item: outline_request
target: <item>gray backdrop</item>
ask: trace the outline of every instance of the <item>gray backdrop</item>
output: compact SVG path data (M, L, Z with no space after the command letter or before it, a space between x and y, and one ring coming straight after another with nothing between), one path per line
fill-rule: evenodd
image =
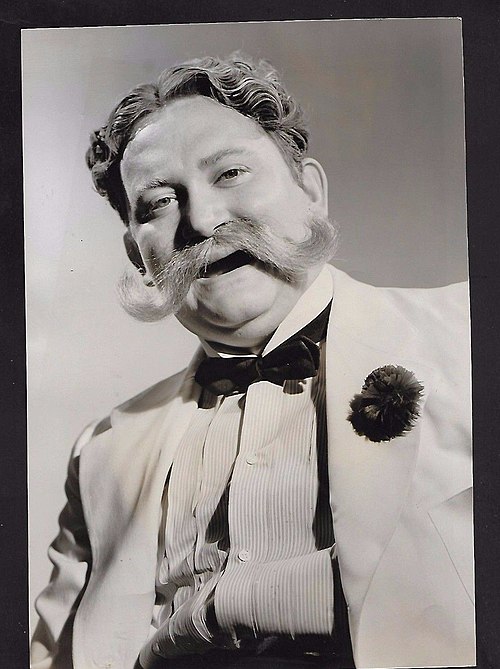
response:
M225 55L237 49L272 61L308 112L312 137L310 153L322 162L330 181L330 209L341 230L341 244L335 264L361 280L380 285L432 287L467 278L461 23L458 19L390 19L304 22L23 30L24 144L28 332L30 547L32 595L38 594L51 572L45 549L57 530L57 514L64 502L63 485L70 445L87 422L106 414L114 405L185 365L197 341L173 320L155 325L135 323L116 304L114 285L127 261L121 247L122 225L115 213L94 191L83 159L90 130L101 125L114 104L135 84L154 79L164 67L194 56Z

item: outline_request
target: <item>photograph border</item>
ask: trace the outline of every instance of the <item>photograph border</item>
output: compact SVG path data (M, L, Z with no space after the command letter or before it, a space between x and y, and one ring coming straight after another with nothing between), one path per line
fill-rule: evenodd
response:
M3 504L1 531L3 612L1 633L0 666L28 667L27 585L26 456L23 239L22 216L22 181L20 91L20 32L22 28L231 21L338 18L404 18L428 16L461 16L463 20L466 102L467 200L469 227L469 262L472 306L473 378L475 508L478 644L478 668L489 669L500 664L500 642L498 637L500 577L498 567L500 521L497 509L498 481L493 465L498 463L496 424L500 402L496 388L498 358L499 314L495 307L499 293L498 259L494 249L500 248L498 219L499 197L495 182L498 173L499 133L497 120L499 67L500 10L489 3L439 2L338 2L315 2L306 10L301 3L291 2L270 9L262 4L245 10L225 7L226 3L213 3L210 8L185 7L179 2L169 3L168 13L155 2L146 2L140 10L131 3L113 1L105 8L99 3L66 3L62 0L51 2L41 1L34 7L20 7L8 2L0 11L3 61L7 74L1 131L4 150L2 165L2 207L5 225L2 310L2 332L4 339L2 362L2 445L0 469Z

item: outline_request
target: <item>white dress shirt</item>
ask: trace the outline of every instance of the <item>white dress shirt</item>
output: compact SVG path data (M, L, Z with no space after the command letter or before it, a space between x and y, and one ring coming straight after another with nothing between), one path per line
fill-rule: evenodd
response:
M323 353L318 374L315 378L285 382L283 387L264 381L251 384L246 393L214 398L207 408L199 408L187 430L176 454L164 493L153 629L167 624L172 644L180 650L195 651L199 645L212 642L213 630L207 621L208 602L213 607L220 634L236 644L246 635L330 635L333 630L333 596L332 557L334 552L326 461L325 364ZM264 349L263 355L274 349L321 313L332 299L332 277L325 268L276 331ZM209 356L219 355L208 343L201 342Z

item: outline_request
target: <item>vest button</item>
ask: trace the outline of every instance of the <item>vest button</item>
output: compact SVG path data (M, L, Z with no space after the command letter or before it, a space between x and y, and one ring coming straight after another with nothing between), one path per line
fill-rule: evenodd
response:
M250 558L250 553L248 550L244 549L244 550L239 551L238 555L238 559L242 562L247 562Z
M246 457L246 461L248 465L252 465L256 464L257 460L257 454L253 453L251 454L250 454Z

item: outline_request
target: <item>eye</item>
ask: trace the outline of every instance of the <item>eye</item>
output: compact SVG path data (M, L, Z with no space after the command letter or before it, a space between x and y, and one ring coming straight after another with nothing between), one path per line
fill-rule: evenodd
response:
M225 171L218 177L217 181L219 182L230 181L235 179L241 175L245 171L241 168L232 168Z
M140 199L137 206L136 219L139 223L146 223L153 219L167 214L176 209L173 205L177 202L177 196L171 193L171 194L157 197L149 201Z
M158 209L162 209L167 207L173 203L177 199L173 196L164 196L155 200L150 204L149 209L150 211L154 211Z

